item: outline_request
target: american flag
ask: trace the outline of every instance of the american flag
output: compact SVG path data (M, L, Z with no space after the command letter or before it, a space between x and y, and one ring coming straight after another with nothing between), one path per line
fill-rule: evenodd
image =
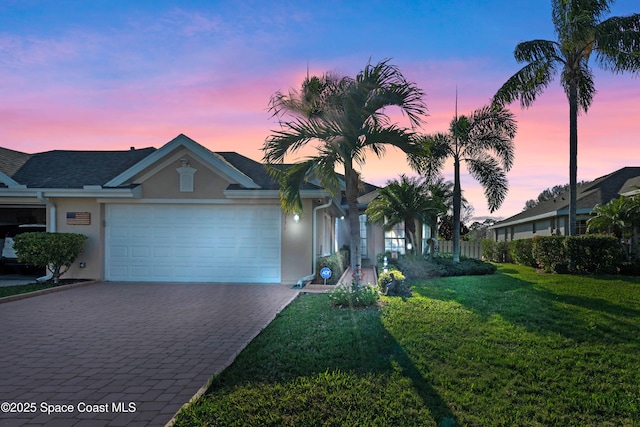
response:
M66 212L66 221L68 225L91 225L91 212Z

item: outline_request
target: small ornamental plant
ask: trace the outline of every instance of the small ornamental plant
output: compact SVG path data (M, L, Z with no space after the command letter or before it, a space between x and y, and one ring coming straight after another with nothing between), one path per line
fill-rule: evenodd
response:
M329 299L332 306L347 307L364 307L374 305L379 300L380 295L378 286L369 283L358 287L354 284L340 283L333 290L329 292Z
M16 236L14 247L20 262L25 262L34 266L45 267L53 274L53 283L58 284L62 275L66 272L77 257L84 250L84 243L87 238L85 235L73 233L41 232L30 232L21 234Z

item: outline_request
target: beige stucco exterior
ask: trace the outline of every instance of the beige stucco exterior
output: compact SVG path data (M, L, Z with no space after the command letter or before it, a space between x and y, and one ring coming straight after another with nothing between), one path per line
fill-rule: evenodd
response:
M45 202L48 231L79 233L87 236L84 251L75 261L64 277L69 278L105 279L105 217L106 207L111 204L205 204L213 206L228 205L251 206L281 206L277 190L252 189L244 198L244 190L228 193L226 188L235 183L230 177L229 170L218 171L215 166L183 145L177 144L176 149L167 153L124 179L120 187L115 190L94 186L71 190L57 189L43 189L36 191ZM293 215L281 212L280 231L280 261L281 283L292 284L313 272L314 239L313 227L314 221L316 226L315 252L317 256L333 252L336 207L327 207L314 212L314 207L327 203L330 199L324 190L303 196L304 209L299 221L295 221ZM179 169L186 164L194 170L193 191L181 191ZM67 213L89 213L90 224L74 225L67 221ZM27 203L43 205L43 201L33 196L0 198L0 202ZM226 168L223 161L217 164ZM25 189L22 193L26 194L30 191Z

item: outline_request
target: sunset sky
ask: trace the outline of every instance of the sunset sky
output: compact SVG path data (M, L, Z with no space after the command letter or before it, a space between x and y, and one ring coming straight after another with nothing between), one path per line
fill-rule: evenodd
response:
M163 145L181 132L214 151L234 151L261 161L263 141L279 124L267 111L269 97L276 91L298 88L307 71L318 74L328 71L353 76L368 63L388 58L425 91L429 114L421 132L445 131L454 114L456 86L459 114L467 114L489 102L496 90L521 67L513 58L514 47L523 40L554 39L550 0L317 1L206 1L118 0L64 1L0 0L0 146L29 153L58 149L77 150L118 150ZM568 104L558 77L532 107L522 111L517 103L510 105L518 121L515 165L509 173L510 193L502 207L490 216L503 219L521 211L527 199L535 198L544 188L568 182ZM591 180L625 166L640 166L640 79L628 74L616 75L600 70L593 60L597 93L588 114L579 117L578 180ZM362 172L364 180L381 186L401 173L412 174L402 153L390 149L381 161L371 154ZM479 219L489 214L480 185L465 175L462 186ZM640 12L639 0L620 0L612 6L611 16ZM447 165L446 176L452 179L452 165Z

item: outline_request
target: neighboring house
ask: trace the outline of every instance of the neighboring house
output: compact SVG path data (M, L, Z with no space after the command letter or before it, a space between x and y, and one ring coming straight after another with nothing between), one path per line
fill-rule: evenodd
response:
M88 236L84 251L65 276L116 281L220 282L293 284L312 272L315 257L332 253L342 245L339 238L346 209L323 188L311 182L305 184L301 191L304 209L298 221L281 210L277 182L271 178L262 164L234 152L212 152L183 134L158 149L148 148L120 151L68 151L60 150L31 154L0 148L0 223L46 223L48 231L83 233ZM383 234L379 227L365 223L363 229L370 258L384 248ZM362 197L363 209L378 187L367 185Z
M543 203L497 223L490 227L493 232L496 241L509 241L518 239L531 238L535 236L568 235L569 193L567 192ZM628 196L640 192L640 167L625 167L610 174L581 185L577 188L577 234L584 234L586 230L586 221L591 217L593 208L597 205L602 205L622 195Z

